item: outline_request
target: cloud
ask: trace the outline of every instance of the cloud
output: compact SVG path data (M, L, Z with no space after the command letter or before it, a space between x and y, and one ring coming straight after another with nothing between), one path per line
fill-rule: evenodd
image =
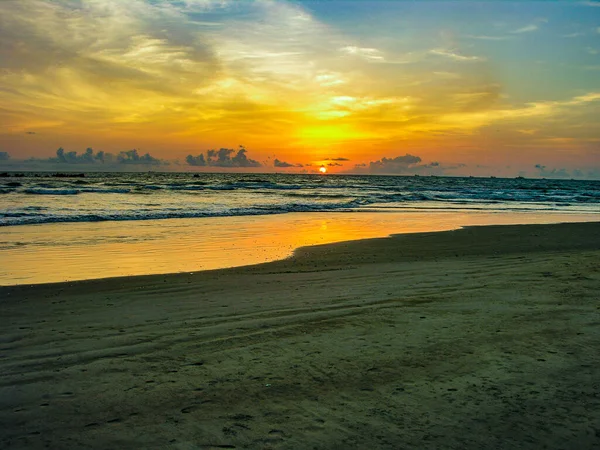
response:
M38 133L31 131L26 131L25 134L30 135L35 135Z
M199 166L203 167L207 165L206 160L204 154L199 154L198 156L188 155L187 154L186 161L190 166Z
M332 167L336 167L336 166L340 167L344 165L343 164L334 162L331 162L327 164L327 166Z
M520 34L533 32L539 30L540 26L539 25L543 23L547 23L549 21L545 18L536 18L533 23L529 24L517 29L510 31L511 34Z
M342 157L339 157L335 158L327 158L326 161L350 161L350 159Z
M102 151L96 152L91 148L87 148L84 152L80 153L73 151L66 152L61 146L56 152L56 157L52 157L47 159L31 159L24 162L30 163L34 162L41 163L72 164L94 164L98 162L112 161L113 155Z
M354 159L368 141L375 148L425 148L423 142L444 134L462 139L461 145L476 137L479 128L511 122L519 129L540 128L541 122L580 120L587 128L594 117L592 106L579 108L565 100L567 84L543 91L547 98L515 91L495 69L507 55L483 52L490 46L464 47L449 34L440 37L415 22L396 34L383 23L373 36L356 29L345 29L343 22L331 20L329 24L312 15L305 2L271 1L244 2L149 0L7 0L0 2L0 118L5 132L0 143L17 155L35 153L33 136L24 137L25 130L35 130L50 142L59 142L66 147L84 149L93 135L95 147L111 149L150 148L154 157L165 157L170 150L186 164L184 148L208 149L235 136L255 149L315 149L315 155L347 154ZM521 35L494 36L501 33L490 28L471 29L470 39L517 41ZM229 167L238 153L231 151L220 159L213 154L214 163ZM514 30L531 22L543 29L532 17L522 17L520 22L497 29ZM208 164L205 153L186 158L187 166ZM279 153L280 162L295 161L286 153ZM262 161L267 157L252 150L253 159ZM565 33L581 29L564 27ZM399 142L408 143L406 147L394 147ZM456 141L448 142L449 153ZM585 30L589 35L597 24Z
M536 31L539 29L539 26L535 24L531 24L526 26L525 26L512 31L511 32L511 33L516 34L526 33Z
M168 161L164 161L154 157L148 153L140 155L136 149L121 152L116 156L111 153L100 151L96 152L91 148L87 148L84 152L80 153L73 151L66 151L61 146L56 152L56 157L52 157L47 159L37 159L33 158L25 161L27 163L43 163L66 164L81 164L112 163L136 165L157 165L161 164L168 165Z
M137 149L132 150L120 152L117 156L117 161L121 164L126 164L149 165L158 165L167 162L164 162L159 159L152 156L148 153L142 154L144 155L139 155Z
M554 168L550 170L547 170L546 166L540 164L536 164L534 169L537 169L539 177L550 178L570 178L570 174L567 170L563 168L559 169Z
M455 61L482 61L486 58L475 56L468 56L460 54L456 49L449 49L439 48L435 49L429 50L429 54L433 55L440 56L451 59Z
M237 153L234 157L229 156L235 152L235 150L222 148L212 156L216 156L216 160L211 157L211 150L207 154L209 155L208 162L211 165L222 167L259 167L262 165L257 161L247 158L246 154L247 150L241 146Z
M479 128L492 123L498 123L501 121L506 121L530 119L546 117L551 117L559 115L565 116L575 110L574 108L586 106L600 100L600 92L590 92L583 95L577 96L570 99L559 101L531 102L519 107L505 108L489 108L485 110L482 108L472 112L466 111L449 113L440 115L437 119L437 124L438 130L463 129L470 129ZM521 127L525 124L521 122Z
M417 156L411 155L407 153L403 156L399 156L392 159L384 158L383 157L382 161L386 161L386 163L392 163L397 164L408 165L415 164L421 162L421 158Z
M593 168L589 170L585 176L587 177L585 178L596 180L600 180L600 168Z
M409 173L412 168L422 161L420 157L412 155L407 153L403 156L399 156L392 158L385 157L377 161L370 162L368 169L370 173L379 173L398 174Z
M207 150L205 154L201 154L197 156L189 155L185 158L188 165L195 166L205 166L231 168L241 168L262 167L261 163L246 156L247 150L242 146L240 146L236 154L236 150L225 148Z
M303 167L303 164L296 164L290 163L283 161L278 160L280 159L275 159L274 162L274 167L281 168L286 168L297 167L295 168Z
M508 40L514 38L511 36L499 36L479 35L467 35L464 37L471 39L482 40L495 41L499 41Z
M373 61L381 62L385 60L385 59L381 51L375 48L368 48L353 46L346 46L339 49L344 53L361 57L368 60Z
M7 152L3 151L1 152L0 153L0 161L6 161L10 159L10 154Z
M176 104L181 104L185 95L189 96L191 84L198 88L214 79L218 64L213 50L205 39L200 39L190 24L190 11L199 7L199 3L185 2L186 8L177 9L171 2L160 0L153 2L133 0L125 2L115 0L95 1L57 1L33 0L25 1L0 1L0 70L3 74L0 102L11 105L8 120L15 127L80 128L79 123L116 129L116 124L145 122L172 111Z
M305 121L309 111L339 86L352 85L368 61L382 59L380 50L349 44L351 40L335 28L322 23L295 2L258 1L254 2L143 0L107 0L73 1L30 0L24 2L0 0L0 104L11 106L0 111L0 121L17 130L35 126L49 138L67 134L79 143L83 133L97 133L114 142L130 142L134 145L154 144L165 136L177 136L177 142L162 142L164 146L186 148L200 135L211 143L234 133L261 140L270 139L273 146L283 136L294 133L297 123ZM342 58L339 49L345 47L361 58Z
M337 86L346 83L346 81L343 76L343 75L337 72L327 72L321 73L316 75L314 79L320 86L328 87L333 86Z
M355 164L353 169L347 172L352 173L396 175L434 175L439 176L454 172L467 166L461 163L450 165L445 165L437 161L433 161L429 163L422 163L421 157L407 153L406 155L389 158L385 157L367 164L363 163Z
M53 162L57 162L63 164L80 164L93 163L95 162L93 149L89 148L83 153L79 155L76 151L66 152L61 146L56 152L56 158L53 159Z
M547 168L547 166L540 164L536 164L535 167L537 175L543 178L566 179L576 178L581 179L600 179L600 168L588 168L584 170L576 168L570 171L565 168Z
M541 17L537 18L531 23L518 28L508 31L508 34L504 35L466 35L465 37L469 39L481 40L494 41L501 41L515 39L519 34L528 33L534 32L540 30L540 25L548 22L548 19Z
M294 164L288 163L284 161L280 161L279 159L275 159L274 162L274 167L283 168L287 168L296 166Z

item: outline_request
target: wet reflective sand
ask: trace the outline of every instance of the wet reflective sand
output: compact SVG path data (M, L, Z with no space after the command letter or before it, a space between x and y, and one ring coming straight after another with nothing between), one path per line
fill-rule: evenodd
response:
M464 211L442 212L402 212L291 213L282 215L112 222L31 225L2 228L0 243L0 285L30 284L137 275L196 271L256 264L288 257L299 247L345 241L387 236L393 234L448 230L471 225L575 222L598 220L598 215L551 213L497 213Z

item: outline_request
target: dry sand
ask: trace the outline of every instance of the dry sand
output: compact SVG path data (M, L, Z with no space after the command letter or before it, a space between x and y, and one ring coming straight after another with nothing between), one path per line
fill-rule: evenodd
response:
M440 233L426 233L300 249L293 259L245 268L186 274L111 279L62 284L0 288L2 336L0 346L0 448L162 448L173 449L246 448L391 448L521 448L592 449L600 446L600 223L583 224L479 227Z

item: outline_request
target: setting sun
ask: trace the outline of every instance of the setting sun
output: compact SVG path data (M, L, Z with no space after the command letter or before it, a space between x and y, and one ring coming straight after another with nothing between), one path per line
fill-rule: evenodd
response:
M325 166L321 166L319 169L320 173L325 174L327 172L327 168Z

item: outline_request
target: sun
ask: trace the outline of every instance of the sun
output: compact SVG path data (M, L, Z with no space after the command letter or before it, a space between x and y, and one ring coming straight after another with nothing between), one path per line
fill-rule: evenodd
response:
M327 172L327 168L325 166L321 166L319 169L320 173L325 174Z

